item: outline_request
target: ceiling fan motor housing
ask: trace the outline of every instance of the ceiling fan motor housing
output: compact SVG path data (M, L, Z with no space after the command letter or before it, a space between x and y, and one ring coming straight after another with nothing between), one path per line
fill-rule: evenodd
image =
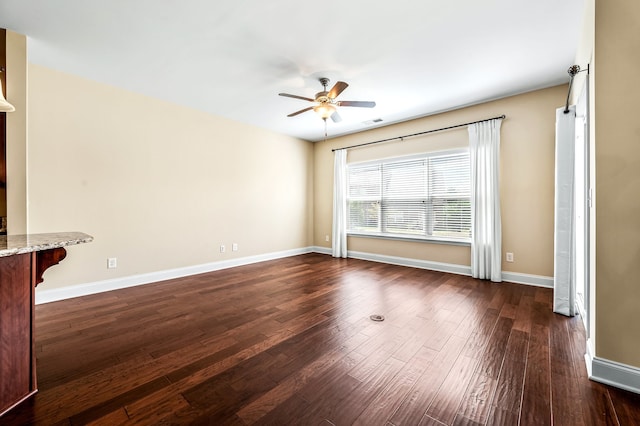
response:
M332 100L327 96L329 92L325 91L321 91L321 92L316 93L315 97L315 101L318 102L322 103L325 102L329 102Z
M330 81L330 79L325 77L320 77L322 78L319 78L320 83L323 85L324 89L323 91L319 92L315 95L315 101L320 103L331 102L331 100L328 96L328 94L327 87Z

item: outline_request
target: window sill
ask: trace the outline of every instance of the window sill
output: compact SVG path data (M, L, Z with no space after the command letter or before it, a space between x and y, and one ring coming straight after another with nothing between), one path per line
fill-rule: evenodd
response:
M402 235L393 235L373 234L367 233L347 232L347 237L358 237L369 238L384 239L404 241L419 242L438 244L465 246L471 246L471 239L459 240L455 240L438 237L417 237Z

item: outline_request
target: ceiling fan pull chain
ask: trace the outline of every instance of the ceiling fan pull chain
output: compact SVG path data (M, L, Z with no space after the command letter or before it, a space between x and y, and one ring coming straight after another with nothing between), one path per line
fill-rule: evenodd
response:
M327 119L325 118L324 119L323 118L325 131L324 138L325 143L327 139Z

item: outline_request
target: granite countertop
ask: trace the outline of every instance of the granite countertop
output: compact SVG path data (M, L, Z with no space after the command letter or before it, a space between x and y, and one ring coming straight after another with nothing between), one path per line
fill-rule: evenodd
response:
M86 243L93 241L93 237L87 234L79 232L61 232L57 233L47 233L19 235L0 235L0 257L58 248L77 244Z

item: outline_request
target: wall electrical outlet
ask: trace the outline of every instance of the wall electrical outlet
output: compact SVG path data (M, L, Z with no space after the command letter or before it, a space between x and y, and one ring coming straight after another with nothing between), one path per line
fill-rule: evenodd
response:
M329 235L326 235L325 237L325 241L328 242L330 241Z
M117 258L108 258L107 261L107 267L108 269L112 269L117 268Z
M226 249L225 245L220 245L220 253L225 253Z
M232 246L232 251L238 251L238 245L237 243L233 243Z
M511 252L507 252L506 255L506 261L509 262L514 262L514 254Z

